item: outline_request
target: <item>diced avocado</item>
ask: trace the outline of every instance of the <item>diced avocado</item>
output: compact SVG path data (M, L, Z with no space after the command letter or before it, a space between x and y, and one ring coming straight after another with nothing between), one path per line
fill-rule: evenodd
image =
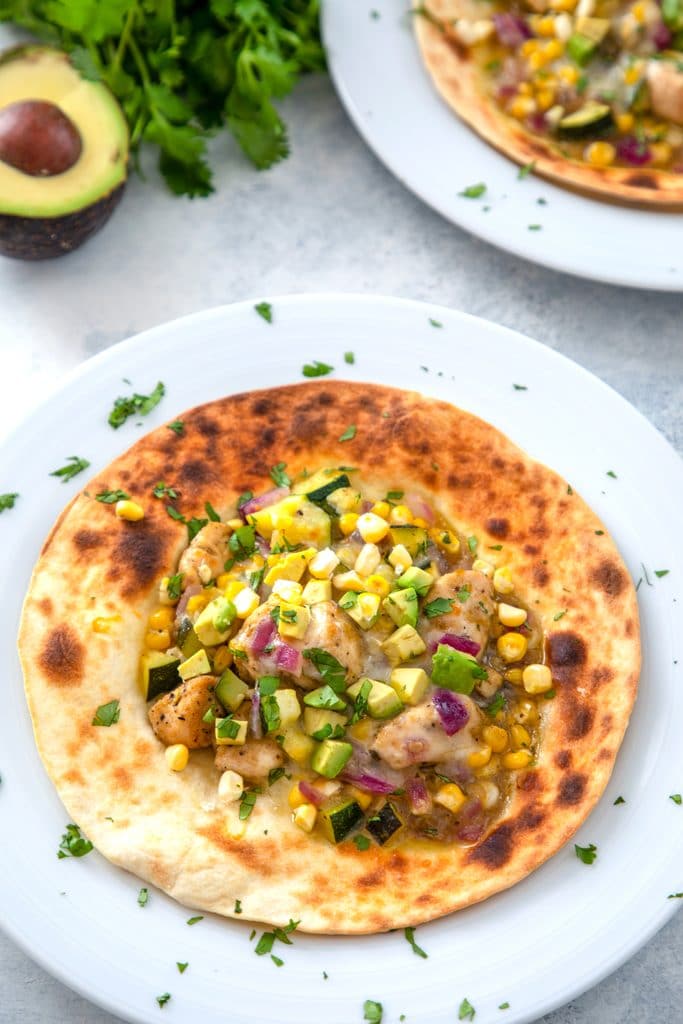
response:
M370 716L377 719L384 719L392 717L397 714L403 709L403 705L395 690L390 686L377 680L361 679L348 688L346 692L355 701L365 682L370 682L371 686L367 699L367 709Z
M334 491L351 486L348 476L336 469L323 469L295 485L294 491L298 493L304 493L311 502L318 503L324 502Z
M294 605L282 600L279 605L279 610L277 626L280 635L286 637L303 640L311 620L311 614L309 608L304 605Z
M304 604L311 605L326 602L332 600L332 585L330 580L320 580L310 579L303 588L302 597Z
M321 818L326 835L330 842L337 844L346 838L363 820L363 812L358 802L354 800L349 800L337 806L321 812Z
M304 729L307 734L320 741L329 738L337 739L342 737L347 724L347 717L337 712L321 708L305 707L304 712Z
M407 550L413 559L420 553L424 553L428 542L428 534L426 528L409 525L395 525L390 528L391 539L394 545L402 544Z
M372 627L378 618L380 606L380 599L377 594L365 592L354 594L355 600L348 600L349 591L339 603L360 628L366 631Z
M318 708L322 708L327 710L344 711L347 706L343 699L327 684L305 694L304 699L304 704L309 707Z
M589 37L578 32L574 32L567 41L566 46L567 53L578 65L585 66L594 56L598 46L597 42Z
M194 631L199 642L206 646L213 646L224 642L228 637L230 627L236 616L236 610L234 604L227 597L219 596L207 604L194 623Z
M311 501L303 494L293 494L273 505L249 515L248 520L264 538L270 539L274 529L278 529L285 540L289 545L310 544L319 549L329 546L331 537L331 521L326 512Z
M478 663L472 656L456 650L447 645L440 644L433 657L432 670L432 680L434 684L451 690L458 693L471 694L478 680L487 678L488 674L485 668Z
M319 774L331 779L339 775L352 755L354 747L348 742L327 739L319 743L313 754L311 761L311 768Z
M404 589L393 591L383 600L382 605L384 610L398 627L406 625L416 627L419 612L417 593L413 587L407 587Z
M387 802L375 813L367 820L366 827L378 844L383 845L403 826L403 822L396 812L392 804Z
M140 658L140 686L144 699L148 701L163 693L168 692L178 686L182 681L178 672L180 662L179 658L160 651L147 651Z
M226 718L215 718L215 741L218 746L225 745L231 745L236 746L245 744L247 735L247 721L238 720L228 716Z
M346 513L359 512L362 501L362 496L356 488L352 487L343 487L334 491L328 499L327 504L339 515Z
M398 578L397 583L399 588L404 589L413 588L419 597L425 597L434 582L434 576L430 573L416 566L411 566Z
M606 18L598 18L585 16L576 18L575 28L576 33L593 41L598 46L602 43L609 31L610 27L610 21Z
M184 681L201 675L211 674L211 668L207 652L202 648L185 661L180 664L178 670L179 675Z
M580 138L586 136L594 136L602 133L612 126L613 120L611 109L607 104L589 101L578 110L562 118L558 124L558 133L567 138Z
M275 692L274 698L278 706L280 717L280 727L285 728L295 723L301 717L301 709L296 691L292 689L283 689Z
M282 747L287 755L299 764L305 764L313 753L315 746L313 739L305 734L298 726L292 726L284 731L282 743Z
M382 649L391 663L397 665L421 654L426 650L426 645L420 636L412 626L406 625L398 629L381 644Z
M414 706L420 703L430 684L430 678L423 668L404 667L393 669L389 682L403 703Z
M245 698L249 690L248 685L229 669L225 669L215 689L215 696L222 706L232 712L236 710Z

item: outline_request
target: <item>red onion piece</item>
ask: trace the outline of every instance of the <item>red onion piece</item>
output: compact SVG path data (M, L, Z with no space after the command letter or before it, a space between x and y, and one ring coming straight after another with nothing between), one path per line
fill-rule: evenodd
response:
M620 159L633 166L642 166L651 161L651 154L649 148L645 142L636 138L635 136L625 136L618 140L616 144L617 154Z
M540 112L535 112L527 118L527 123L530 130L538 133L542 133L547 130L547 121L545 115Z
M281 670L294 675L300 675L302 667L302 657L301 652L287 643L283 642L277 648L275 652L275 660L276 664Z
M431 507L420 494L410 493L404 497L404 502L410 509L414 516L424 518L430 525L434 519L434 514Z
M521 45L524 41L532 36L532 32L523 19L508 12L503 12L492 15L496 34L501 44L511 48L515 48Z
M279 487L270 490L258 496L251 498L240 507L239 514L246 523L247 516L261 510L274 504L290 494L290 489L287 487Z
M303 796L312 804L317 807L323 803L324 795L319 789L309 783L305 780L301 779L298 783L298 787Z
M258 739L262 738L263 733L260 712L260 693L257 687L252 693L251 702L251 706L248 721L249 729L254 738Z
M652 30L651 39L659 51L668 49L672 41L672 34L668 27L662 22L658 22Z
M266 616L256 627L251 645L251 650L256 654L261 654L270 643L276 631L276 626L270 616Z
M476 657L480 650L480 645L476 642L466 637L450 633L444 633L437 643L446 645L460 652Z
M429 813L432 807L432 800L423 778L415 777L406 781L405 785L406 793L410 807L411 812L416 815Z
M464 842L468 842L475 843L481 838L485 830L484 824L476 824L472 823L464 826L457 831L456 835L458 839Z
M469 719L469 713L465 705L456 694L446 689L437 689L432 696L432 702L438 713L446 735L451 736L461 730L467 723Z
M390 794L397 788L395 784L365 773L358 775L349 774L345 772L342 776L343 780L350 783L358 788L371 793L380 794Z

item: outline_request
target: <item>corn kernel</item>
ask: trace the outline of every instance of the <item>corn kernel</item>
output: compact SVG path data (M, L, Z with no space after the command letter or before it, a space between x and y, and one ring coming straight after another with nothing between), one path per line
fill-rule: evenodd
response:
M531 53L527 58L527 62L531 70L536 71L541 69L546 64L547 60L543 52L539 50Z
M242 776L238 773L231 770L227 770L222 773L218 784L218 796L227 802L233 802L240 799L244 788Z
M373 799L372 795L355 787L349 787L349 794L360 806L362 810L367 810Z
M204 609L209 602L210 598L208 593L200 593L189 598L186 607L188 614L191 615Z
M531 736L525 727L520 724L513 724L510 729L510 732L513 745L518 748L531 746Z
M543 54L548 61L554 60L562 56L564 49L564 44L558 39L551 39L543 46Z
M600 167L606 167L612 164L616 157L616 148L608 142L604 141L595 141L586 147L583 155L585 160L593 166Z
M356 525L359 517L356 513L345 513L339 517L339 526L341 531L344 536L348 536L356 529Z
M537 20L536 30L538 35L544 37L553 37L555 34L555 19L551 16L545 16Z
M523 671L523 685L527 693L534 694L544 693L550 690L553 686L552 673L548 666L540 664L533 664L525 667Z
M304 605L291 605L283 601L280 605L280 612L277 626L278 632L281 636L298 639L303 639L310 623L311 619L311 614L309 608Z
M216 584L217 588L221 590L225 590L228 585L233 581L234 577L232 573L223 573L218 576L216 580Z
M242 527L244 524L240 517L235 517L235 518L228 520L226 525L228 525L232 530L236 530Z
M379 549L376 544L366 543L361 550L355 562L354 569L362 576L367 576L373 573L377 568L381 561L381 554Z
M370 511L384 519L388 519L391 511L391 505L385 501L377 501L372 507Z
M516 722L520 724L531 725L535 724L538 720L539 716L536 705L531 701L521 701L513 711L512 716Z
M168 589L170 582L170 578L167 576L162 578L161 582L160 582L158 595L160 603L171 606L177 603L180 595L174 596L169 595Z
M384 538L387 534L389 530L389 525L387 521L373 513L370 512L360 515L357 524L357 528L363 540L369 543L376 543Z
M672 154L671 146L666 142L654 142L649 144L649 150L652 163L658 166L666 165L671 158Z
M293 820L296 825L306 833L310 833L314 827L317 816L317 809L313 804L307 803L297 808L293 814Z
M578 68L572 65L567 65L560 68L557 73L560 78L568 85L573 85L577 83L580 76L580 72Z
M255 611L260 606L260 599L258 594L250 588L246 587L235 596L233 602L238 618L245 619Z
M115 506L115 513L117 517L130 522L137 522L144 518L144 509L136 502L129 500L118 500Z
M550 7L555 10L560 12L564 11L568 12L573 11L577 4L577 0L550 0Z
M305 604L310 605L332 600L332 585L330 580L310 580L305 586L302 593L302 600Z
M635 121L634 115L629 112L625 112L616 115L615 119L616 125L619 131L624 133L629 132L633 129Z
M633 64L624 71L624 80L626 84L633 85L639 81L641 73L639 66L635 64Z
M498 617L500 622L507 627L519 627L527 620L527 613L525 609L514 606L502 602L498 604Z
M428 528L429 524L425 518L417 516L414 517L412 525L425 529Z
M179 772L184 770L188 764L189 756L189 752L188 748L185 744L179 743L168 746L165 750L165 756L168 767L173 771Z
M536 95L536 102L539 110L542 112L549 110L553 106L555 99L555 94L553 90L547 88L538 91Z
M521 685L523 680L523 674L522 669L518 668L507 669L505 673L505 679L509 682L515 685Z
M302 793L297 782L290 790L288 796L288 802L290 809L295 810L299 807L304 805L310 801L306 798Z
M503 767L509 770L519 770L527 768L533 759L533 755L530 750L523 749L516 751L507 753L503 755L502 760Z
M302 603L303 595L303 587L299 582L290 580L281 579L274 582L272 589L272 594L282 598L282 599L291 604L298 605Z
M465 795L458 785L454 783L447 783L439 789L435 797L435 801L446 808L453 814L457 814L467 799Z
M506 730L499 726L493 725L483 727L482 735L485 743L490 746L493 752L499 753L506 749L508 742L508 735Z
M412 565L412 558L406 547L401 544L397 544L392 549L387 560L394 568L397 574L400 575Z
M479 768L485 766L490 761L492 754L492 749L489 745L485 744L468 755L468 765L473 768Z
M220 645L214 652L212 660L212 668L214 673L220 674L232 664L233 658L232 652L230 650L226 645Z
M531 38L524 41L520 47L520 53L522 57L527 57L538 50L540 44L537 39Z
M642 0L638 0L631 8L631 13L638 23L643 24L646 19L646 7Z
M340 560L335 552L331 548L327 547L319 551L310 561L308 567L310 574L317 579L328 579L339 564Z
M392 507L390 514L391 523L402 525L409 525L413 523L414 516L410 508L404 504L400 504Z
M497 652L502 659L507 662L512 662L520 660L526 654L528 643L525 637L518 633L514 633L508 632L499 637L497 641Z
M351 571L335 575L332 579L333 586L337 589L344 591L353 591L359 593L363 592L365 588L365 584L358 574L353 569Z
M92 622L92 626L93 632L101 634L107 634L111 631L111 626L116 623L121 621L121 615L112 615L114 616L102 617L96 617Z
M478 558L473 561L472 568L475 571L479 572L488 577L492 577L494 572L494 568L492 564L484 560Z
M150 615L148 622L150 629L159 630L170 629L174 620L174 613L170 607L163 607L158 609Z
M370 593L382 597L386 597L389 593L391 589L391 585L383 576L376 574L370 574L365 580L365 590Z
M493 584L496 591L501 594L508 595L514 591L514 585L510 568L506 566L495 569L493 576Z
M536 106L535 102L532 98L521 96L512 100L508 108L510 115L518 120L523 120L532 114L536 111Z
M227 599L235 601L234 600L238 594L246 588L246 585L243 581L231 579L224 588L224 594ZM220 589L220 585L217 580L218 585Z
M161 630L150 630L146 633L145 640L145 645L149 650L164 651L170 646L170 635L168 630L165 629Z

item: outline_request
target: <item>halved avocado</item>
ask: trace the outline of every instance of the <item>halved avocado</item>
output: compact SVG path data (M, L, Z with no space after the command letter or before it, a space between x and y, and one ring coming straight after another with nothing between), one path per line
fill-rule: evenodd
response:
M103 226L120 200L126 180L129 143L127 123L117 101L103 84L83 79L64 52L43 46L23 46L10 50L0 57L0 252L20 259L41 259L64 254L76 248Z

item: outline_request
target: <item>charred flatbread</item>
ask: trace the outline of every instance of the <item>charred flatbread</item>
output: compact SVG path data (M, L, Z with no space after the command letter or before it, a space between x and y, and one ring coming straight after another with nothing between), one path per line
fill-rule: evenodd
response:
M365 933L418 924L484 899L520 880L559 849L587 817L609 779L636 695L640 658L635 590L609 532L570 485L485 422L446 403L374 384L323 382L234 395L185 412L181 435L163 426L144 437L87 485L58 519L37 562L23 612L18 641L39 754L70 815L104 856L191 907L283 925L293 919L309 932Z

